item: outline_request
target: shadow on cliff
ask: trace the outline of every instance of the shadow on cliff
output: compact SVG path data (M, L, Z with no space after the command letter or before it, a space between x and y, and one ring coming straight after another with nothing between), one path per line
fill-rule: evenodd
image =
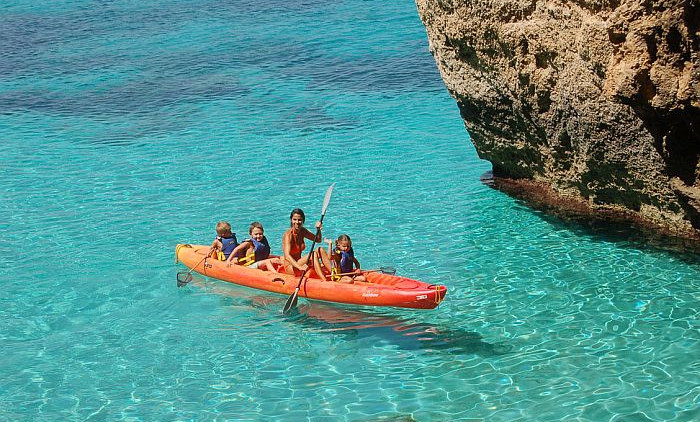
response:
M603 242L613 242L622 247L662 251L673 254L677 258L689 264L700 265L700 241L674 236L661 231L656 227L647 226L644 222L629 216L590 210L575 202L569 203L565 199L553 198L544 198L549 195L539 190L537 186L530 186L528 181L516 181L494 177L490 171L480 177L483 183L512 197L522 202L531 212L556 228L563 228L584 237Z

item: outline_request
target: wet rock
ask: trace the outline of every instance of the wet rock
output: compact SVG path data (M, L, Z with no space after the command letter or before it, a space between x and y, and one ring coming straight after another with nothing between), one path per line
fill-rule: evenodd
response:
M546 189L553 208L564 202L597 213L631 219L681 237L700 239L700 0L470 0L415 0L427 31L430 47L447 88L456 101L479 156L492 162L494 177L507 179L510 187L522 183L521 191Z

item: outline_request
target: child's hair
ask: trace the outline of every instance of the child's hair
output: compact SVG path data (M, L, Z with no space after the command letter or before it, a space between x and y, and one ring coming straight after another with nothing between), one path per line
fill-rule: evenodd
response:
M350 244L352 243L351 239L348 235L344 234L340 234L336 240L336 246L339 242L343 241L346 241L350 243Z
M216 226L216 231L217 235L221 236L232 233L231 232L231 226L228 222L224 221L219 221Z
M256 221L255 221L251 223L249 229L249 234L252 234L253 229L256 228L260 228L263 232L264 230L262 224Z
M305 220L305 215L303 211L299 208L294 208L290 214L290 220L293 218L294 214L297 214L301 216L303 223Z

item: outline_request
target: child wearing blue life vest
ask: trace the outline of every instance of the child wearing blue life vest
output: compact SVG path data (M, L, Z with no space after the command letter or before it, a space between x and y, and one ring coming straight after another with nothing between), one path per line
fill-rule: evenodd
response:
M235 264L271 271L276 271L272 264L282 264L281 260L277 258L269 258L271 250L267 239L264 235L264 230L262 224L256 221L250 224L249 231L250 238L243 241L233 250L227 260L228 266Z
M330 267L330 276L332 281L347 283L352 283L356 281L364 282L367 281L365 276L361 273L359 261L355 258L351 240L348 235L342 234L335 240L335 248L332 248L332 243L330 239L325 239L329 246L327 255L325 250L321 249L321 258L325 266Z
M235 248L239 245L235 233L232 233L231 225L225 221L219 221L216 226L216 231L217 235L211 246L209 253L209 256L219 260L224 261L230 257Z

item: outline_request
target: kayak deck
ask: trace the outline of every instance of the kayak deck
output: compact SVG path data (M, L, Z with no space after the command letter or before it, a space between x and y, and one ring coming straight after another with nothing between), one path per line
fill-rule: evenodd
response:
M424 309L434 309L444 298L447 290L445 286L426 283L408 278L376 272L364 272L367 282L341 283L314 278L315 274L312 270L309 277L305 276L299 291L299 296L314 300L372 306L385 306ZM282 268L277 267L279 272L266 271L237 265L228 266L226 262L206 257L210 246L200 245L178 244L176 248L176 262L181 262L194 271L206 276L240 285L286 295L293 293L299 281L299 276L284 273Z

